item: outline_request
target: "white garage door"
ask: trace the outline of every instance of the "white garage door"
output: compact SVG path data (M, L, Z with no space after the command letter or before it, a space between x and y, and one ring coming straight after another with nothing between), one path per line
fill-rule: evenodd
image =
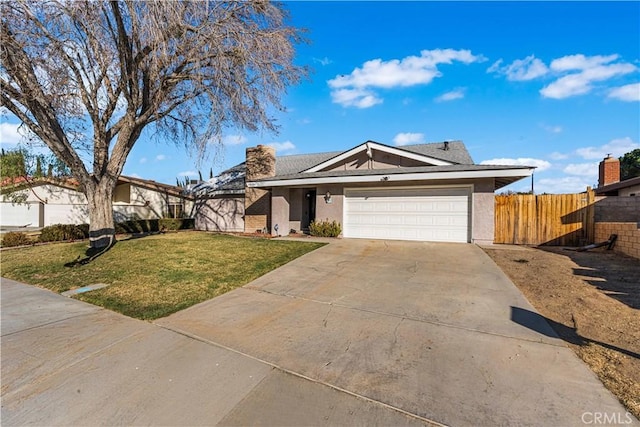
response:
M22 226L39 227L43 226L42 221L43 204L38 202L15 203L7 202L0 202L0 225L5 226Z
M469 188L389 188L387 189L345 189L344 237L361 238L450 242L469 242Z

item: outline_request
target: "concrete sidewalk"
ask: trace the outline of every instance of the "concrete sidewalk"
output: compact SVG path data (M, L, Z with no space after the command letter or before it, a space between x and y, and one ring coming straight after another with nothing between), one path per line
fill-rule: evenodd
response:
M425 425L425 421L385 406L286 372L247 356L91 305L3 278L0 285L1 299L1 348L2 400L1 421L3 426L34 425L320 425Z

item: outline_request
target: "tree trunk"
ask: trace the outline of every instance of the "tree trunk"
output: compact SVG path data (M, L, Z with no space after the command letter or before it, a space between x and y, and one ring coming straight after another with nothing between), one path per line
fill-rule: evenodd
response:
M86 194L88 202L89 212L90 227L89 231L90 247L98 249L107 247L115 243L115 231L113 215L113 195L115 187L115 182L104 177L100 182L86 189Z

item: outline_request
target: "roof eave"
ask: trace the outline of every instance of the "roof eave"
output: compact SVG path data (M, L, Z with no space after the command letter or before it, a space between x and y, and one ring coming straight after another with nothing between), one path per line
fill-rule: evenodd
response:
M247 186L251 188L265 188L307 185L330 184L368 183L377 182L399 182L433 180L468 179L491 178L501 178L500 186L495 189L497 189L523 178L527 177L532 175L535 168L514 168L514 169L459 171L421 172L396 174L355 175L343 176L311 177L306 177L287 179L273 179L258 181L251 181L247 182Z

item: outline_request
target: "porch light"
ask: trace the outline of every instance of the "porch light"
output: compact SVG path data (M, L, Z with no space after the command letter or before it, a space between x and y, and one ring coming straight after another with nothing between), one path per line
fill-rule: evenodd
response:
M328 190L324 196L324 199L327 204L332 203L331 193Z

